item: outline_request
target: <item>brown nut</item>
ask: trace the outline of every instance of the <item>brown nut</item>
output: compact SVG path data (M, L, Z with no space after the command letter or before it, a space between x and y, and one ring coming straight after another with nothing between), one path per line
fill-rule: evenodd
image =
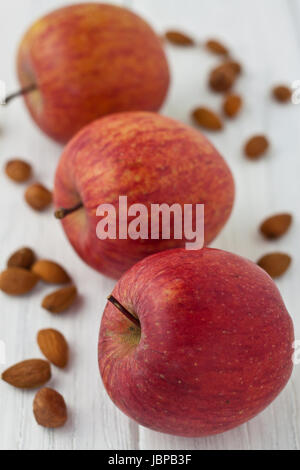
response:
M60 289L53 292L48 295L44 298L42 303L42 307L52 313L60 313L66 310L73 304L76 299L77 295L77 291L76 286L72 285Z
M66 340L64 336L58 331L54 329L44 329L39 331L37 337L37 341L41 351L48 360L55 365L60 368L64 368L68 361L68 345Z
M19 159L14 159L9 161L8 161L5 167L5 171L7 176L12 180L15 182L20 183L26 182L31 176L32 169L30 164L29 164L23 160Z
M47 428L55 428L60 427L64 425L67 419L67 408L63 396L53 389L49 388L42 388L36 393L33 404L33 412L36 420L38 424Z
M30 389L39 387L49 381L51 377L51 371L49 363L47 361L40 359L30 359L18 363L12 366L6 370L2 373L2 379L9 384L18 388Z
M233 86L235 82L237 75L234 71L232 67L225 64L221 64L221 65L215 68L210 72L209 79L209 86L213 92L214 91L220 93L228 92Z
M211 52L217 55L228 55L229 52L226 46L225 46L218 40L214 39L210 39L205 43L205 47Z
M194 40L189 36L179 31L171 30L170 30L165 33L165 37L167 41L175 45L182 46L191 46L195 44Z
M278 239L288 231L291 225L292 221L292 215L288 213L282 213L280 214L276 214L272 216L267 218L260 226L260 233L268 239Z
M39 280L39 278L32 272L26 269L21 268L17 267L9 267L0 274L0 289L4 292L9 295L22 295L27 293L33 289Z
M49 283L60 284L64 284L70 282L70 278L66 271L57 263L49 260L42 259L35 262L32 267L31 270L33 273L45 282Z
M269 147L269 142L266 136L262 135L255 135L247 141L244 147L244 152L247 157L247 158L255 160L265 154Z
M34 210L38 211L42 211L48 207L52 202L52 194L46 187L39 183L34 183L28 187L25 193L25 200Z
M18 267L26 269L30 269L36 258L34 253L33 250L27 247L23 247L25 248L21 248L15 252L11 255L7 262L7 266L10 267Z
M223 110L226 116L230 118L233 118L237 116L237 115L240 111L242 106L242 99L239 95L235 94L228 94L225 98L223 104Z
M288 86L284 85L277 85L279 86L275 86L272 90L272 95L275 100L281 103L286 103L291 101L292 94L292 90Z
M231 69L233 73L234 73L236 77L240 75L242 71L242 67L240 63L234 60L229 60L229 59L225 61L224 61L221 67Z
M279 277L285 273L289 267L291 263L291 257L284 253L276 252L265 255L258 260L257 264L269 274L273 278Z
M208 108L204 107L198 107L193 111L192 116L194 120L199 126L204 128L208 130L217 131L221 130L223 128L223 124L221 119L215 112Z

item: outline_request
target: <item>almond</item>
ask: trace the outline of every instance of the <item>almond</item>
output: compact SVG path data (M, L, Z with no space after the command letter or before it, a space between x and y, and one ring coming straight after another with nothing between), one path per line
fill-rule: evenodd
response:
M233 118L240 112L242 105L242 99L239 95L235 94L228 94L225 98L223 105L223 110L226 116L232 118Z
M17 267L10 267L4 271L0 275L0 289L7 294L12 295L22 295L27 293L34 288L37 283L39 279L36 275L29 270Z
M37 341L41 351L49 361L58 367L63 368L65 367L68 361L68 345L63 335L58 331L54 329L44 329L39 331L37 337Z
M32 249L25 247L18 250L11 255L7 262L7 266L10 267L18 267L26 269L30 269L36 258L34 253Z
M281 103L286 103L290 101L291 101L292 93L292 89L291 91L290 87L283 85L279 85L275 87L274 87L272 91L273 98L277 101Z
M268 218L262 223L260 227L260 231L266 238L271 239L275 239L279 238L287 232L291 225L292 221L292 215L288 213L277 214L272 216Z
M218 66L211 71L209 77L209 87L214 91L219 93L228 92L232 87L236 79L237 75L233 68L226 63Z
M227 55L229 52L227 48L219 41L214 39L209 39L205 44L206 48L211 52L218 55Z
M31 268L32 272L45 282L49 283L60 284L64 284L70 282L70 277L62 267L58 264L49 260L42 259L35 262Z
M231 69L234 73L236 76L236 77L241 74L242 70L242 67L240 63L236 61L232 60L227 60L220 66Z
M185 34L179 31L172 30L165 32L165 38L171 43L180 46L190 46L195 44L194 40L192 38Z
M63 396L53 389L49 388L42 388L36 393L33 404L33 412L36 420L38 424L47 428L55 428L60 427L64 425L67 419L67 408Z
M34 183L28 187L25 193L25 200L33 209L37 211L41 211L47 208L51 204L52 200L52 194L46 187L39 183Z
M204 107L198 107L193 111L192 116L195 122L200 126L206 129L216 131L220 130L223 128L223 124L220 117L214 112L208 108Z
M246 143L244 147L244 152L246 156L250 159L256 159L260 157L264 154L265 154L269 147L269 142L266 136L262 135L256 135L249 139Z
M47 361L40 359L30 359L18 363L12 366L2 373L2 380L3 380L13 386L26 389L36 388L44 384L51 379L51 371L49 363Z
M32 169L31 168L30 164L22 160L18 159L15 159L8 161L5 168L6 175L12 180L19 183L22 183L28 180L31 176Z
M291 257L287 254L278 252L275 252L262 256L257 263L257 264L269 274L272 278L276 278L284 274L290 265L291 261Z
M52 313L59 313L64 311L68 309L72 305L75 300L77 296L77 288L73 285L55 291L48 295L44 298L42 303L42 307Z

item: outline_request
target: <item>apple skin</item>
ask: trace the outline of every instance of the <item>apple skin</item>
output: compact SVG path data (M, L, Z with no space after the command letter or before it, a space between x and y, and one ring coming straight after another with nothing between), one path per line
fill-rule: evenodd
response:
M161 106L166 96L169 84L169 70L165 54L160 39L146 22L128 10L117 6L94 3L84 3L65 7L54 11L35 22L24 36L19 47L17 59L17 70L20 83L22 88L34 83L38 85L38 90L25 95L25 102L32 117L39 127L52 138L62 143L66 142L85 125L100 117L111 113L135 110L157 111Z
M178 249L166 251L146 258L134 266L119 280L112 293L123 306L138 317L141 325L141 336L138 328L110 303L106 305L101 324L99 340L99 366L104 385L112 401L127 415L142 425L161 432L183 436L198 437L221 433L244 423L255 416L270 404L285 386L292 372L292 361L293 325L276 285L264 271L252 262L228 252L209 248L196 251Z
M103 274L117 279L134 264L144 257L163 250L185 246L185 240L151 240L114 239L101 240L96 237L96 227L100 220L96 215L96 209L100 204L107 203L113 204L118 212L118 199L120 195L128 197L128 206L134 203L144 203L149 210L149 228L151 221L150 203L205 204L205 243L210 243L220 231L230 215L234 199L234 185L231 172L224 160L208 140L198 131L171 119L154 113L144 112L131 112L111 115L96 121L84 128L67 145L61 157L56 173L54 195L54 201L57 208L62 207L69 208L82 201L85 207L66 217L62 222L67 236L78 254L90 265Z

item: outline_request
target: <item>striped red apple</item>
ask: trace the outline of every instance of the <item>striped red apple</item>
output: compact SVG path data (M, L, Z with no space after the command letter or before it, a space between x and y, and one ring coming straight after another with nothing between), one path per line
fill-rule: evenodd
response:
M46 134L60 142L66 142L83 126L99 117L115 112L135 110L144 110L155 111L159 109L167 93L169 82L169 73L167 61L159 38L145 21L130 11L116 6L98 3L82 3L58 9L36 21L24 35L19 48L17 60L18 77L23 90L27 107L35 122Z
M71 243L79 255L90 265L102 273L112 277L117 278L139 260L153 253L167 249L185 246L185 238L177 239L173 236L168 239L152 239L150 232L148 239L115 238L97 239L97 227L100 219L96 213L99 204L113 204L119 216L119 196L127 196L128 206L135 203L144 204L149 215L148 226L151 227L151 204L166 204L171 207L175 202L182 207L186 204L205 204L205 243L209 243L215 238L229 218L234 200L234 185L231 172L224 160L210 142L199 132L185 125L155 113L143 112L114 114L96 121L81 130L67 145L61 157L56 174L54 196L56 208L64 207L64 211L59 211L59 216L67 215L62 221L64 229ZM196 216L193 210L193 223Z
M142 425L161 432L183 436L204 436L221 433L244 423L259 413L273 401L285 386L292 372L293 325L276 285L264 271L252 262L228 252L207 248L195 251L180 249L166 251L146 258L129 270L119 281L113 291L111 301L107 305L102 319L99 340L99 363L102 379L110 398L123 412Z

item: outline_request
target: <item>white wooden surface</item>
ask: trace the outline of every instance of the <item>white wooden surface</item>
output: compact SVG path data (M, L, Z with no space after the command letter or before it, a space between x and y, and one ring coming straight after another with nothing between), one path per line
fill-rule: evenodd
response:
M0 339L6 343L6 365L0 365L1 369L22 359L41 356L35 341L36 332L42 327L54 327L63 332L71 345L71 361L67 371L60 371L53 367L53 378L50 384L64 394L70 411L70 418L66 428L50 431L37 426L31 412L33 393L16 390L4 383L0 382L0 449L300 449L300 365L295 367L292 379L280 397L266 410L250 422L226 434L200 439L184 439L156 433L136 425L115 408L104 391L97 369L97 342L98 328L105 301L114 283L88 268L73 252L51 212L40 215L33 213L22 200L24 188L7 181L1 170L0 225L1 269L11 251L23 245L33 246L39 255L60 261L68 268L80 290L82 298L73 310L56 318L40 309L41 298L52 288L41 287L24 299L13 299L0 294ZM276 81L290 83L300 78L300 0L254 0L250 2L235 0L121 0L114 3L124 4L145 17L161 32L170 27L176 27L187 31L202 41L211 36L217 36L226 41L238 59L244 64L245 72L237 87L244 96L246 104L242 114L236 121L227 123L225 132L210 137L228 161L235 175L237 186L237 200L232 218L214 246L232 251L254 260L267 251L282 250L293 254L292 269L277 283L294 321L296 337L300 339L299 285L300 265L299 238L300 231L299 188L300 164L300 105L279 106L269 99L269 88ZM23 156L34 165L36 179L52 186L54 172L61 149L36 129L20 100L0 111L0 144L1 166L10 156ZM172 86L163 113L188 123L190 110L196 105L205 103L218 108L222 100L206 90L207 71L217 60L199 48L183 50L168 46L167 51L172 69ZM34 19L56 7L74 2L70 0L12 0L1 3L0 78L6 82L10 92L17 88L14 65L16 47L24 30ZM258 235L257 226L265 216L280 210L293 212L296 221L289 234L277 242L266 242ZM266 133L272 141L272 150L267 158L255 163L247 161L241 156L241 147L246 137L256 132Z

